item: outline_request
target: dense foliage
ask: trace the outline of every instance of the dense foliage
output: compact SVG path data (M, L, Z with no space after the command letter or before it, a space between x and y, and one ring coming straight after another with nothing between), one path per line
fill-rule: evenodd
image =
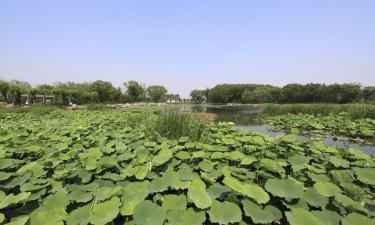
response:
M375 119L369 119L369 118L353 120L345 113L340 114L330 114L325 116L319 115L297 114L288 114L277 116L267 117L265 121L271 129L278 130L283 130L294 133L300 133L312 135L335 136L343 137L347 137L353 139L365 140L375 142Z
M70 103L79 104L102 103L115 103L128 102L151 101L156 102L165 101L168 96L175 98L180 98L175 95L167 95L167 90L164 86L156 85L150 86L146 89L145 85L141 84L136 81L131 81L124 83L125 91L122 91L120 87L115 87L109 82L98 80L94 82L86 83L76 83L72 82L62 83L56 83L52 85L45 84L33 87L26 82L16 81L12 81L8 82L0 80L0 94L4 102L16 104L21 104L21 94L29 94L32 102L36 95L54 95L56 99L54 103L58 105L67 105Z
M197 104L199 104L207 100L207 99L206 95L205 90L192 90L190 93L190 95L192 103Z
M147 93L151 101L156 102L161 102L166 100L167 89L163 86L157 85L152 85L147 88Z
M330 85L312 83L304 85L298 84L288 84L281 88L269 85L249 84L220 84L208 90L208 102L215 103L267 103L269 102L276 103L337 103L341 104L361 101L374 102L375 90L373 87L369 87L361 88L361 86L357 84L334 84Z
M0 116L0 223L41 225L73 224L121 224L154 225L171 224L180 225L225 224L233 223L244 224L331 224L374 225L374 214L368 210L374 201L375 162L373 158L356 149L345 150L328 146L317 140L298 141L292 136L273 138L245 130L237 130L231 123L208 124L199 141L193 141L187 136L172 140L159 136L148 136L146 129L151 117L146 113L122 112L77 112L56 111L40 116L30 113L7 113Z

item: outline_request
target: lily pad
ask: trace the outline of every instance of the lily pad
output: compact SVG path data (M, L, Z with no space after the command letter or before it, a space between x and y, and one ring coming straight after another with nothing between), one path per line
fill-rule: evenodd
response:
M303 194L303 190L304 192L303 186L294 180L289 178L287 179L268 179L265 184L265 189L272 194L272 195L289 199L298 198L300 198Z
M210 220L212 223L225 224L240 222L242 218L242 215L241 210L238 205L234 203L225 201L226 202L220 202L216 200L214 200L210 209L208 213L210 217Z
M306 210L302 208L293 208L290 212L286 212L287 221L288 221L290 225L300 225L304 224L313 225L325 225L325 223L324 223L313 214Z
M93 208L92 213L89 218L90 223L97 225L104 225L114 220L118 215L119 214L120 200L118 197L113 197L112 199L98 204Z
M188 191L188 195L189 199L191 199L198 208L203 209L210 207L212 203L212 201L210 197L206 191L205 188L192 184L189 188Z
M375 185L375 168L353 168L354 171L357 177L357 179L366 184L373 185Z
M341 219L342 225L375 225L375 220L369 218L357 213L352 213Z
M258 205L248 200L243 200L242 203L245 214L245 215L250 217L254 223L267 224L271 223L282 218L282 214L279 209L273 206L267 206L263 209Z
M337 194L341 193L341 191L339 187L332 183L327 183L329 182L324 183L322 182L318 182L314 184L314 188L318 191L317 192L324 196L328 197L335 196Z
M160 207L154 203L148 200L146 200L137 205L134 210L134 214L133 216L135 224L140 225L161 225L163 224L165 219L166 219L166 214L164 210Z

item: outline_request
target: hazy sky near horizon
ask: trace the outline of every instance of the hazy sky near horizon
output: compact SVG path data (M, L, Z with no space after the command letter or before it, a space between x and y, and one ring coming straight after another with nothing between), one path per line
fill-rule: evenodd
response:
M29 81L32 85L62 81L72 81L79 82L99 80L111 81L114 85L119 86L125 81L137 80L148 85L159 84L166 86L171 93L178 93L186 98L192 88L202 89L220 83L266 83L280 86L289 83L306 83L310 82L333 83L355 82L375 86L375 0L305 0L274 0L262 1L238 0L234 1L222 0L194 0L184 1L166 0L132 1L72 0L56 1L2 0L0 4L0 79L10 80L15 79Z

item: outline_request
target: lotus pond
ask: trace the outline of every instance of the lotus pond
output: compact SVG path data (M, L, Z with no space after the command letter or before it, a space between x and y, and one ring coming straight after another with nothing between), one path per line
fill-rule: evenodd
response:
M169 139L156 132L151 124L158 120L158 116L140 112L77 112L57 111L43 115L11 113L0 115L0 223L17 225L66 224L70 225L81 224L191 225L212 224L261 224L354 225L375 224L374 213L375 160L358 149L343 149L327 145L319 140L297 140L295 135L281 136L275 138L249 130L238 130L233 123L218 123L192 126L188 129L199 129L199 137L188 135Z
M330 136L337 136L362 141L375 142L375 119L365 118L367 119L351 119L348 115L344 113L339 114L331 114L326 116L316 115L298 114L296 115L292 114L288 114L277 116L269 117L265 119L266 123L273 129L279 130L283 130L294 133L302 133L311 135Z

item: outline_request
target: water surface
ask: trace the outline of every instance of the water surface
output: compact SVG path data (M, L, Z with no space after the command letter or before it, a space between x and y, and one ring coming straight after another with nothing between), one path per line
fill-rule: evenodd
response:
M200 112L215 113L217 116L217 121L234 122L239 129L247 129L259 132L275 137L278 135L285 135L286 133L282 131L274 131L267 129L266 125L261 121L260 114L261 110L259 107L243 105L226 106L222 105L206 105L202 106L185 106L180 109L180 111L196 112ZM364 145L347 141L338 140L328 137L319 138L329 145L336 146L342 148L346 147L362 149L366 154L370 155L375 157L375 146ZM301 135L297 138L301 140L306 140L312 138L311 136Z

